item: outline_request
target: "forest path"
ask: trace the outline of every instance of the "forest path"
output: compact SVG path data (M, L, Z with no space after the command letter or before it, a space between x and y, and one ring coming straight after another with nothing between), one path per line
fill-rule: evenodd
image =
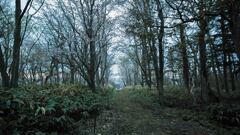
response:
M203 121L205 120L189 120L192 118L187 118L185 114L186 110L179 110L179 108L160 107L160 106L156 104L154 105L148 101L144 101L144 99L136 99L132 97L128 91L122 90L117 93L113 109L113 117L111 130L111 134L118 135L207 135L224 134L227 132L217 131L214 127L210 126ZM200 118L202 117L197 117Z

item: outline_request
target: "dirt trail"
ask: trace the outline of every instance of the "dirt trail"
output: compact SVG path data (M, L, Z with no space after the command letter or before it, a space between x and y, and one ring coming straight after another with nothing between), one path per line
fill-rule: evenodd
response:
M114 106L114 110L112 115L113 117L111 121L112 123L111 130L111 134L118 135L231 135L234 133L229 133L228 129L218 128L207 123L202 120L198 117L199 119L195 119L189 118L185 115L186 110L180 110L175 108L163 107L158 106L154 105L140 103L133 100L127 91L122 91L118 93Z

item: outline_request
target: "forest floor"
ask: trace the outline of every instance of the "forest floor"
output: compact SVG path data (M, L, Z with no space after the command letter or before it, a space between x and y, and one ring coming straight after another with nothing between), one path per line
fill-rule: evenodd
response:
M130 86L122 90L115 90L110 88L101 90L99 93L94 93L86 87L75 85L62 85L58 86L48 86L43 88L34 86L29 86L11 90L11 91L0 90L0 135L17 135L21 134L32 135L240 135L240 106L239 102L230 103L226 102L214 103L210 105L201 107L192 105L191 95L185 92L184 88L173 86L166 86L164 93L164 99L161 105L158 102L158 94L156 90L149 90L148 88L139 86Z
M215 121L209 119L206 112L192 109L184 109L184 107L176 107L161 106L158 104L153 103L147 99L139 97L133 96L126 90L122 90L117 93L113 106L112 110L107 111L99 118L100 122L98 125L99 128L103 129L102 131L98 131L100 135L162 135L236 135L240 133L239 128L235 127L227 127L220 124Z

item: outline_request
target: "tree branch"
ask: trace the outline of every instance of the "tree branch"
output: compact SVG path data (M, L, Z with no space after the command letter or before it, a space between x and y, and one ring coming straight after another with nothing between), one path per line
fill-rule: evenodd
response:
M20 16L20 20L19 21L22 19L28 8L31 2L32 1L34 0L28 0L27 3L24 8Z

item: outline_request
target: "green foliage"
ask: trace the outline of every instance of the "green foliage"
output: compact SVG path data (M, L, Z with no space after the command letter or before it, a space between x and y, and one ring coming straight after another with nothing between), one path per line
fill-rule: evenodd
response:
M141 134L148 134L146 133L158 134L160 133L157 128L159 123L153 115L152 111L156 111L154 110L159 107L159 105L157 99L157 91L148 89L149 88L138 86L134 86L130 87L125 88L117 93L117 96L115 100L115 104L114 108L116 115L115 113L114 124L113 122L114 127L111 129L114 133L111 134L122 134L126 135Z
M0 119L6 123L2 129L8 131L17 131L21 133L32 132L54 132L56 131L61 132L70 130L73 124L83 119L87 119L94 118L98 116L102 110L109 108L112 102L113 89L99 89L98 93L94 93L88 88L84 86L76 85L59 85L42 87L31 85L16 89L6 90L0 90Z
M154 105L158 105L158 97L157 90L154 89L150 90L149 88L140 86L135 86L133 87L128 87L123 90L127 92L128 94L129 92L129 97L133 102L137 102L137 103L141 104L146 107L153 107Z
M209 106L208 109L211 113L213 117L213 118L222 123L225 124L233 126L240 126L240 106L238 105L230 104L226 104L220 103L218 104L214 104Z
M178 86L167 86L165 89L164 93L165 97L165 103L164 101L165 105L166 105L170 107L181 107L185 108L191 106L192 102L192 98L190 94L188 93L187 92L184 87Z

